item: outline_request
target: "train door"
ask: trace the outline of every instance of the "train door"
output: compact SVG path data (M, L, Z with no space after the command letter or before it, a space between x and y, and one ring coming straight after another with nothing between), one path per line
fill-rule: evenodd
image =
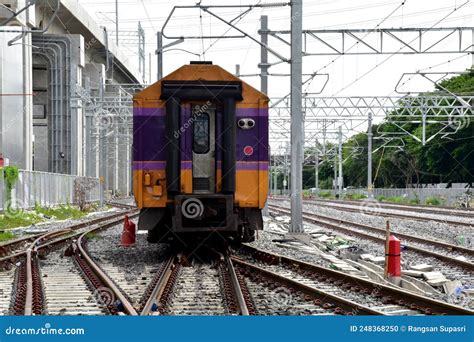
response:
M193 171L192 169L193 179L193 193L215 193L215 179L216 175L215 162L215 133L216 111L214 107L197 105L192 105L193 122L192 159Z

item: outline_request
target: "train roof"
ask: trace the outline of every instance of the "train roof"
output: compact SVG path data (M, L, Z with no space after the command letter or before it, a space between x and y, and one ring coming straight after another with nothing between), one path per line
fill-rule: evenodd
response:
M267 95L261 92L239 78L230 73L218 65L214 65L207 63L203 64L193 63L191 64L184 65L160 80L156 82L134 95L133 99L135 103L145 105L148 101L148 106L152 101L158 107L163 106L165 101L161 100L160 99L162 87L161 86L162 81L228 81L232 82L239 81L242 85L242 103L253 103L263 101L268 104L269 99Z

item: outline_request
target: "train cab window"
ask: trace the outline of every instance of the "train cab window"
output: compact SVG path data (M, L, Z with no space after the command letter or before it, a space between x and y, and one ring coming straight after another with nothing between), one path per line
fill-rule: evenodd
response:
M208 113L202 113L195 116L193 126L193 152L197 154L206 154L209 150L210 146L209 128L210 122L210 118Z

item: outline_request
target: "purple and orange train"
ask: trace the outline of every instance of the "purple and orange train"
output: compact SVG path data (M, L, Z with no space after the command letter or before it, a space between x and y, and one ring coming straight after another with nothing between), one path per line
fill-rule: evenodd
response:
M269 150L268 145L268 97L220 67L207 62L190 62L134 96L133 180L136 203L141 210L138 225L138 230L148 230L149 242L176 240L206 236L210 233L237 241L254 241L255 231L263 228L261 211L267 199Z

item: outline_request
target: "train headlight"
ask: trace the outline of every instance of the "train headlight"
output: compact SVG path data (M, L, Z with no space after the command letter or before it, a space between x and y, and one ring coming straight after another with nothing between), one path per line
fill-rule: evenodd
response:
M247 118L243 118L238 121L238 127L242 129L250 129L254 127L255 126L255 122L253 119Z

